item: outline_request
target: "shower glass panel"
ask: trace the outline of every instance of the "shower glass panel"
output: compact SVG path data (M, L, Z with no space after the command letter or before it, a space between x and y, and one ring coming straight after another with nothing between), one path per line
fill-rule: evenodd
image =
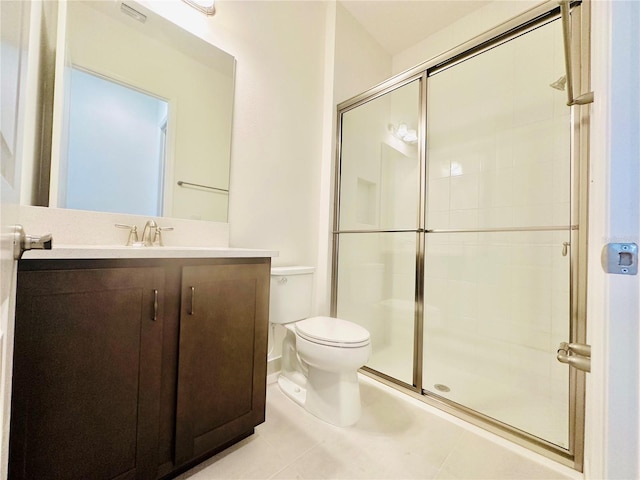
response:
M421 167L418 142L421 77L342 113L339 183L339 204L336 241L338 264L336 283L336 316L364 325L371 334L373 352L367 367L411 385L414 385L414 346L416 278L416 259L418 239Z
M427 160L426 237L425 244L423 389L564 448L569 448L569 370L555 360L557 345L570 337L570 291L571 189L570 120L565 93L549 86L564 73L561 23L556 20L459 63L433 73L428 80L427 117Z
M342 117L342 130L340 184L339 230L367 230L416 229L418 221L420 166L418 151L419 92L420 80L416 80L344 113Z
M337 277L338 291L337 316L357 323L363 326L370 332L372 345L372 355L366 366L408 384L413 384L415 300L415 277L416 233L343 233L339 237L340 259Z
M562 244L569 241L569 233L560 231L522 232L509 231L468 234L431 234L427 240L424 310L424 354L423 389L562 447L568 448L569 403L568 370L555 359L557 345L569 336L569 259L562 256Z

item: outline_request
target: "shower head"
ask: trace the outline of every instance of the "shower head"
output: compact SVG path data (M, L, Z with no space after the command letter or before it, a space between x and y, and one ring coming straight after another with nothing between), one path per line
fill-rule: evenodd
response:
M553 88L560 91L564 91L565 89L566 84L567 80L566 76L562 75L559 79L549 85Z

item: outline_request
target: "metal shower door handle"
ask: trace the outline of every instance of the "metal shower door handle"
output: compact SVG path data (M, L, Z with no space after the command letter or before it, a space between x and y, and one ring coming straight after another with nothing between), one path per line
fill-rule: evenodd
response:
M559 346L557 352L557 360L562 363L568 364L581 371L590 372L591 368L591 346L583 344L562 342Z

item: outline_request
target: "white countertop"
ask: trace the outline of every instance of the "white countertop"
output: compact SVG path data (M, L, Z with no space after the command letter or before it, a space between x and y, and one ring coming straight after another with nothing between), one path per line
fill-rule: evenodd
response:
M241 258L276 257L280 254L276 251L253 249L222 247L178 247L172 246L152 247L113 246L99 245L54 245L51 250L30 250L23 253L22 260L41 259L99 259L172 258Z

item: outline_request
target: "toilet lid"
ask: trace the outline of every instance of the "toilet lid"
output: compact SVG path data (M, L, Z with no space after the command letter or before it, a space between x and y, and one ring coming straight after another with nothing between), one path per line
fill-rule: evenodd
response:
M367 345L370 341L370 334L366 329L352 322L336 318L319 316L321 317L314 317L296 322L295 327L296 333L303 338L312 342L326 345L344 347L358 347Z

